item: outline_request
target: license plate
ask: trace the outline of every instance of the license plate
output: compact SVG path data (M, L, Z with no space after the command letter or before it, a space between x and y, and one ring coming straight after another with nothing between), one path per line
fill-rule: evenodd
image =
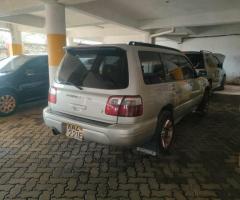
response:
M68 136L68 137L76 139L82 141L83 139L83 129L79 126L77 125L67 124L66 136Z

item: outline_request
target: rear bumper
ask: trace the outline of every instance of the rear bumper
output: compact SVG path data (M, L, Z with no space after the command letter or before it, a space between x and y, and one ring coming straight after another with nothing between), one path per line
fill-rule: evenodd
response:
M43 112L43 117L46 125L52 129L56 129L59 133L66 133L66 124L70 123L71 124L80 125L83 129L83 136L84 140L87 140L103 144L113 145L120 146L133 146L142 143L152 137L156 128L157 120L154 119L150 120L129 125L115 124L104 125L100 125L92 124L69 118L68 117L59 115L54 113L47 107Z

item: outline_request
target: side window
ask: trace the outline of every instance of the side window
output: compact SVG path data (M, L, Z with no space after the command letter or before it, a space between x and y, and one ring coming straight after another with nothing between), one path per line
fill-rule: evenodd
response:
M183 76L184 79L189 79L193 78L194 73L192 69L192 67L188 60L183 56L178 56L178 62L180 67L182 68Z
M32 76L36 74L37 72L37 68L35 62L35 58L30 59L28 62L25 63L24 67L24 71L25 75L30 76Z
M165 81L165 70L162 62L161 61L159 53L155 52L145 51L139 51L139 57L141 65L144 81L146 84L155 84L160 83Z
M203 54L201 53L187 53L186 55L189 59L195 68L199 69L204 68L204 63Z
M33 58L26 63L25 68L26 73L31 74L44 74L48 73L48 62L47 57L43 56L39 56L41 57L37 57Z
M42 74L48 73L48 60L46 56L42 56L35 58L34 63L37 73Z
M177 81L182 80L184 79L183 72L178 60L179 60L177 55L171 54L161 54L162 59L165 67L167 71L166 77L167 81Z

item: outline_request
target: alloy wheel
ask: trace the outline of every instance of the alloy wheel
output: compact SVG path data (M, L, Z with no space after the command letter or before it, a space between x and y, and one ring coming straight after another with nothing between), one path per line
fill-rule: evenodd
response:
M173 122L170 120L168 119L164 122L163 127L161 133L161 140L162 146L164 149L168 149L168 148L171 144L173 136Z
M14 111L16 107L16 100L13 96L9 95L2 95L4 96L0 96L0 112L6 114L8 114Z

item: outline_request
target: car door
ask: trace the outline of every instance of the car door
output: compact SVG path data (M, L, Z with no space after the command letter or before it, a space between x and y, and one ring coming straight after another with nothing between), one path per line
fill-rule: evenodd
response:
M166 68L166 78L168 82L173 82L173 92L172 90L174 100L175 112L175 118L178 118L185 115L187 113L188 109L190 106L190 102L192 90L192 87L189 81L184 78L183 69L183 68L179 62L179 56L174 54L169 54L161 53L161 57Z
M146 106L147 110L145 114L146 115L150 118L156 117L159 113L162 108L162 106L169 104L169 99L173 98L172 97L172 87L173 83L167 82L166 81L166 75L164 66L162 61L161 60L159 52L150 51L142 50L138 50L138 55L140 63L139 67L141 67L141 69L146 90L143 95L145 95L144 102L144 106Z
M179 66L181 66L183 74L184 80L186 80L188 83L191 90L190 100L189 105L191 105L191 107L194 107L201 97L202 93L200 85L198 80L195 74L191 64L189 62L186 58L187 57L182 56L178 56L178 60Z
M48 90L49 86L48 75L48 70L47 57L45 56L36 56L38 57L34 57L30 60L22 67L21 74L22 77L20 85L20 90L25 101L30 101L39 99L43 98L47 98Z

